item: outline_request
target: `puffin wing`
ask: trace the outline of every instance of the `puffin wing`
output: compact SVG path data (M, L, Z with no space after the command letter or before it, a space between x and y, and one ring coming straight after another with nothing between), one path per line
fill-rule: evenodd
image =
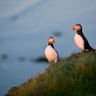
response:
M94 50L90 45L87 39L84 41L84 47L85 51L94 51Z
M94 50L90 45L88 41L85 37L83 33L84 45L84 50L87 51L94 51Z
M55 50L57 53L57 63L59 60L59 55L57 50L55 48Z

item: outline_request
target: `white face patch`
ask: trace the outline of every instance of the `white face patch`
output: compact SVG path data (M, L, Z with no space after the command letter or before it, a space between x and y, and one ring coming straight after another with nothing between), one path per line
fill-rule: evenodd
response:
M53 38L49 38L48 41L49 43L53 43L54 39Z
M74 37L74 41L78 47L79 48L82 50L84 50L84 41L82 37L77 33L76 33Z
M80 30L81 28L79 25L75 25L75 28L76 30Z

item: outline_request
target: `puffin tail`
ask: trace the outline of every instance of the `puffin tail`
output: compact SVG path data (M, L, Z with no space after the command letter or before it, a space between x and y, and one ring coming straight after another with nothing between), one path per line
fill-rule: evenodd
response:
M95 49L91 48L91 51L95 51Z
M93 49L90 45L89 51L95 51L95 49Z
M90 47L85 49L85 53L86 52L90 51L88 52L92 51L95 51L95 49L93 49L90 45Z

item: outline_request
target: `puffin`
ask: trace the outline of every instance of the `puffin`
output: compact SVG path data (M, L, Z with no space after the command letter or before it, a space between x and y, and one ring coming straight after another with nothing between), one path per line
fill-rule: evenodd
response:
M77 24L73 26L72 25L72 30L75 31L76 31L76 33L74 37L74 41L77 46L77 47L81 49L81 54L83 54L85 52L91 51L95 51L90 45L88 41L84 35L82 31L82 25L81 24Z
M54 64L58 62L59 60L58 52L57 51L54 47L53 43L55 43L55 41L53 37L49 37L48 40L48 45L45 49L45 56L50 64Z

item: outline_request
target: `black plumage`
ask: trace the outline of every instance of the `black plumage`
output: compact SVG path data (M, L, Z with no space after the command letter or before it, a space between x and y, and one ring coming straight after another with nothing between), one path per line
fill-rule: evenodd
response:
M84 41L84 51L95 51L90 45L88 41L84 35L82 31L82 27L81 24L77 24L71 28L73 28L73 30L76 30L77 34L81 36Z

